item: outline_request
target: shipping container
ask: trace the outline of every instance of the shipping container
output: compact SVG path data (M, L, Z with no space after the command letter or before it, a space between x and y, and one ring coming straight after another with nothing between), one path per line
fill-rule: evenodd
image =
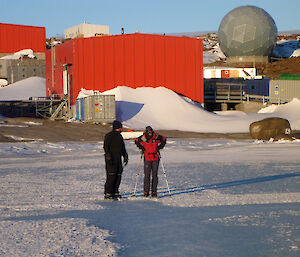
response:
M46 49L46 32L45 27L28 26L11 24L0 23L0 53L14 53L24 49L31 49L35 52L40 53L45 53Z
M84 111L84 98L77 98L76 101L76 120L84 121L85 120Z
M68 64L68 72L70 79L71 98L73 104L82 88L89 90L97 90L101 92L109 90L119 86L127 86L132 88L145 87L165 87L190 98L195 101L202 103L204 102L203 91L203 63L202 40L193 38L160 35L156 35L135 33L135 34L118 35L110 36L72 39L63 44L57 46L52 50L48 50L46 54L46 83L48 96L54 93L59 94L63 94L63 69L64 65Z
M270 86L269 91L270 89L269 97L270 95L270 101L274 103L279 103L288 102L292 100L293 98L297 98L300 99L300 80L271 80L270 82Z
M113 95L92 95L94 96L90 96L82 98L77 98L76 101L76 119L79 120L89 122L94 122L109 123L113 122L116 118L115 100L115 96Z

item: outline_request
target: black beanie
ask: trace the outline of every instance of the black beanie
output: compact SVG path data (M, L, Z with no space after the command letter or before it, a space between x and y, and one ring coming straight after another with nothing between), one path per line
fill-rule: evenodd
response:
M119 129L122 128L122 123L117 120L116 120L114 121L113 122L113 130Z
M153 130L151 126L147 126L145 130L147 132L151 132L149 131L153 132Z

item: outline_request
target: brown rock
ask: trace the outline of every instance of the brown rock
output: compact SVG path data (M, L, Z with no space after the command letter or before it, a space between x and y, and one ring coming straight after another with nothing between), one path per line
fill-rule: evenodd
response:
M292 140L292 134L290 124L288 120L281 118L274 117L272 118L267 118L250 124L249 128L250 132L250 136L254 139L263 140L269 140L272 138L275 140L285 139L286 140Z

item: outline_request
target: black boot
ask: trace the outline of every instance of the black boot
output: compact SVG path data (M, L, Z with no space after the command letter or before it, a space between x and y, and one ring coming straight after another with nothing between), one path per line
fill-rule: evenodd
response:
M109 193L105 193L104 198L106 200L114 200L114 195L113 195Z
M152 192L152 195L150 195L154 198L157 198L157 192Z
M118 194L120 193L118 191L116 194L115 192L114 198L117 200L121 200L122 199L122 195Z

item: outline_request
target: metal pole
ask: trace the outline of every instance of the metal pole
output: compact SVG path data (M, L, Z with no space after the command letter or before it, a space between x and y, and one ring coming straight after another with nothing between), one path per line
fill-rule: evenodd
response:
M162 167L162 168L166 181L167 186L169 193L170 197L171 195L170 189L169 185L166 173L162 159L160 153L159 154L160 159Z
M68 96L68 119L71 119L71 98L70 93L71 95L70 84L70 77L69 72L68 70L67 76L67 80Z
M51 46L51 68L52 82L51 80L52 84L52 90L54 87L54 73L55 57L55 52L53 44L54 38L51 38L50 42Z
M138 169L136 176L136 181L135 185L134 192L133 196L136 196L136 192L138 180L138 178L140 174L141 165L143 154L143 153L142 151L139 164Z

